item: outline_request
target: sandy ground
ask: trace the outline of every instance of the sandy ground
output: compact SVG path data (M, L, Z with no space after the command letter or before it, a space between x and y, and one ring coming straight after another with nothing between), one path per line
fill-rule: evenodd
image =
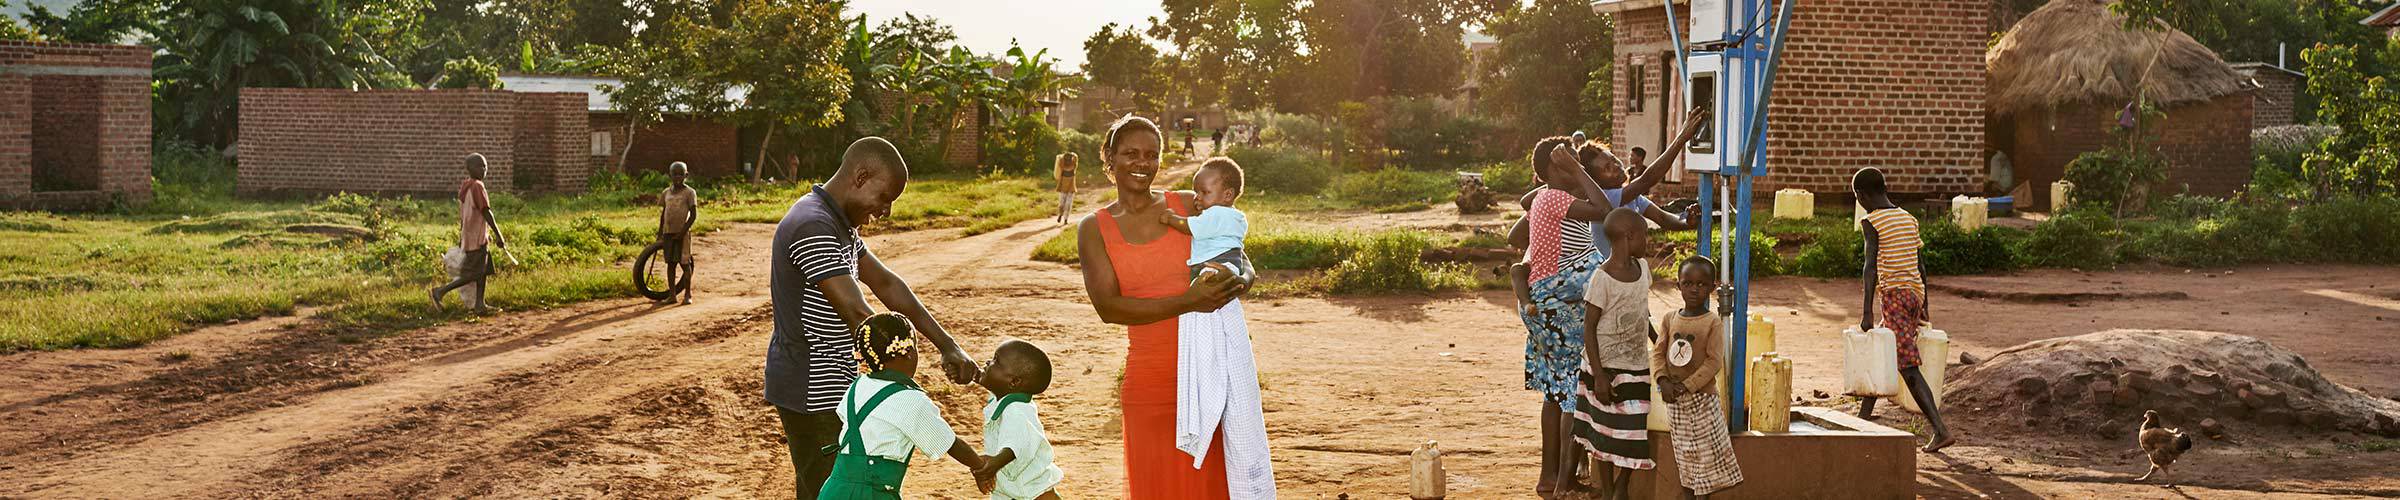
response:
M694 306L655 306L641 300L607 300L358 340L303 319L281 318L208 328L139 348L23 353L0 358L0 454L0 497L287 497L291 496L772 497L789 494L791 475L775 416L760 396L760 362L769 333L765 274L771 225L736 225L698 242L702 284ZM1455 295L1279 299L1251 304L1281 491L1290 498L1395 498L1407 492L1407 449L1438 438L1450 452L1451 490L1459 498L1530 497L1536 466L1536 398L1520 390L1523 334L1505 291ZM2276 267L2211 277L2161 269L2089 274L2057 271L1938 280L1934 316L1964 351L1987 355L2021 341L2121 327L2210 329L2260 336L2307 356L2332 379L2388 397L2399 393L2400 297L2400 268ZM1123 328L1101 324L1086 303L1073 267L1025 259L1057 226L1043 219L968 238L948 230L870 236L870 247L912 282L943 322L980 358L1005 338L1025 338L1049 349L1060 368L1055 388L1039 400L1068 477L1060 492L1069 497L1118 497L1123 489L1115 390L1124 352ZM2308 454L2262 442L2272 459L2213 443L2185 463L2215 461L2183 474L2192 485L2172 490L2129 482L2142 468L2122 454L2073 457L2029 443L2068 441L2107 450L2088 437L2021 435L1970 435L1949 454L1920 456L1919 493L1932 498L2241 498L2400 494L2400 452ZM1854 316L1859 294L1853 283L1779 277L1759 283L1755 301L1781 324L1782 349L1798 361L1797 393L1838 389L1838 328ZM974 498L970 480L957 465L919 460L909 482L911 498ZM967 439L979 440L980 389L927 381ZM1453 215L1406 215L1407 223L1438 227L1462 222ZM1914 422L1887 404L1885 421L1900 427ZM1654 291L1654 309L1673 308L1670 290Z

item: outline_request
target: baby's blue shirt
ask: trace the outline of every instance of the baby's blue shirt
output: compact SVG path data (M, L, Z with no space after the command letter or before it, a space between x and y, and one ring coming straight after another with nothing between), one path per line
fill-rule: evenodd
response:
M1213 206L1186 220L1192 235L1192 251L1186 265L1198 265L1229 250L1241 248L1248 229L1246 215L1237 209L1226 206Z

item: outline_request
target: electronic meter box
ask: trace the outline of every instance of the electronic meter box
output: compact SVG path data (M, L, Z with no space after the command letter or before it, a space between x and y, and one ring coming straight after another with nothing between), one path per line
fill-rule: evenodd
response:
M1689 55L1683 80L1684 106L1700 105L1713 107L1701 132L1690 142L1685 151L1684 165L1688 171L1719 172L1729 165L1739 164L1747 158L1741 154L1746 123L1745 101L1726 97L1740 95L1742 86L1748 85L1746 73L1738 60L1731 60L1716 52L1696 52ZM1670 129L1680 129L1681 123L1672 125Z

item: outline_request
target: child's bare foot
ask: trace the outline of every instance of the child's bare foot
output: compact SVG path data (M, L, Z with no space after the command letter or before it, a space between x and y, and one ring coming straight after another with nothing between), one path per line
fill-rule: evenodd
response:
M1933 453L1938 452L1942 449L1955 444L1955 439L1951 436L1947 434L1937 434L1931 438L1929 443L1922 448L1922 452Z

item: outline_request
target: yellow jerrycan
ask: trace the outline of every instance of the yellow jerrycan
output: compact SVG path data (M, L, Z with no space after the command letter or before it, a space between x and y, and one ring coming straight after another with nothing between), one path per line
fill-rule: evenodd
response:
M1427 441L1412 453L1410 470L1411 475L1410 498L1417 500L1432 500L1446 498L1446 472L1441 460L1442 452L1435 441Z
M1750 370L1747 388L1749 424L1751 430L1772 433L1789 432L1792 368L1791 359L1780 357L1777 352L1770 351L1753 358L1749 364Z
M1920 331L1916 344L1920 353L1921 366L1920 371L1923 376L1936 404L1940 405L1945 386L1949 341L1949 337L1945 331L1933 328L1929 325ZM1901 383L1899 401L1905 410L1922 413L1906 384Z

